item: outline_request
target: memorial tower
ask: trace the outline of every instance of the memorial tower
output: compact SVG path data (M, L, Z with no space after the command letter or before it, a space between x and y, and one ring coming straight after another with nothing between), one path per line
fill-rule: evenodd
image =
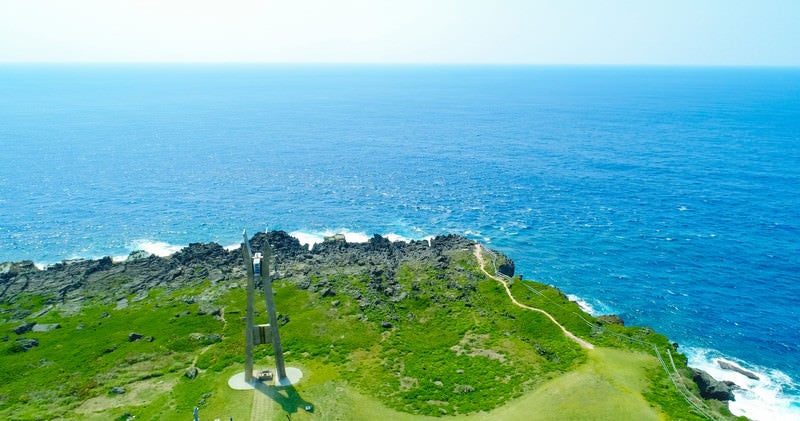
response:
M272 287L272 281L270 267L272 252L269 242L265 240L262 251L253 253L245 231L244 230L242 249L244 260L247 270L247 298L245 339L246 343L245 370L245 382L252 384L254 379L253 370L253 350L256 345L271 343L274 349L276 368L276 384L283 384L287 379L286 370L284 362ZM269 324L254 325L255 286L260 280L263 287Z

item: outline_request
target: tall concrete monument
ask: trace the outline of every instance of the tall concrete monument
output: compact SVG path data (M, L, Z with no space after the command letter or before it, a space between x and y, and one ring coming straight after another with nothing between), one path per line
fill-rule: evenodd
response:
M276 384L283 384L288 382L279 333L279 326L275 308L270 267L272 251L270 246L266 240L262 251L253 253L245 231L243 235L244 240L242 246L243 255L248 274L247 287L246 328L245 334L246 346L245 368L244 381L252 385L254 379L253 366L253 350L256 345L271 343L274 349L276 368ZM255 286L260 280L263 287L269 324L254 325L254 312Z

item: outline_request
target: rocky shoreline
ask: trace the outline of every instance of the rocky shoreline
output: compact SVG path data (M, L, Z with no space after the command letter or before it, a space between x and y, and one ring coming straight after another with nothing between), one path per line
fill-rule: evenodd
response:
M0 302L13 304L21 295L34 295L47 297L47 304L71 303L76 306L89 297L104 302L127 296L144 294L152 288L175 289L208 281L212 284L240 280L246 276L241 249L227 250L217 243L193 243L170 256L160 257L138 251L132 252L124 262L113 262L110 256L95 260L81 259L69 260L40 269L31 261L0 263ZM310 286L312 277L322 279L333 273L360 273L367 271L370 278L370 289L391 300L399 299L393 288L395 271L401 261L412 260L430 262L443 268L449 262L445 251L472 248L476 242L457 235L439 236L427 241L393 242L377 234L365 243L350 243L340 239L331 239L308 248L282 230L266 233L257 233L251 240L252 247L259 249L267 239L273 248L277 278L290 278L302 288ZM513 261L509 258L500 269L511 277L514 272ZM22 308L10 317L21 320L28 316ZM325 288L319 282L314 287Z
M132 252L124 262L113 262L110 257L93 260L82 259L66 261L39 270L32 261L0 263L0 303L13 304L23 296L46 296L46 309L56 307L78 310L86 299L127 306L127 297L146 297L148 291L154 288L172 290L209 281L213 285L241 280L246 276L241 249L227 250L217 243L193 243L179 251L167 257L154 256L141 251ZM435 267L446 267L449 263L448 251L470 249L476 245L474 241L458 235L439 236L427 241L393 242L377 234L365 243L349 243L335 236L310 247L300 244L299 240L282 231L274 231L267 233L258 233L251 239L251 245L259 250L267 239L274 250L276 277L292 280L299 288L313 290L325 297L343 292L335 290L323 280L334 274L368 274L367 290L356 297L362 306L379 305L381 301L399 302L405 298L400 288L396 288L395 272L401 262L411 260L430 263ZM701 370L693 369L694 377L703 398L729 401L734 399L733 392L738 386L729 382L720 382ZM8 321L21 321L20 328L26 331L36 328L35 324L26 323L25 319L39 316L26 308L12 307L0 316ZM514 276L514 261L504 256L503 261L498 270L508 276ZM207 309L208 314L213 314L216 309Z

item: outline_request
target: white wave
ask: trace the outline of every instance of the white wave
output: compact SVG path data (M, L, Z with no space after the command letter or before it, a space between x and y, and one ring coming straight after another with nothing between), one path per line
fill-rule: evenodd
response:
M224 245L224 249L228 251L233 251L238 249L241 247L241 243L234 243L236 244L232 244L225 246Z
M345 229L327 229L320 232L315 232L295 231L289 232L289 235L297 239L301 245L305 245L310 248L319 243L323 242L325 238L338 234L344 234L346 242L353 243L366 243L373 237L362 231L356 232ZM382 234L381 236L388 239L393 242L399 241L406 242L412 241L414 239L395 233L391 232ZM429 241L434 236L424 236L421 240Z
M585 312L593 316L597 316L597 311L590 303L583 299L573 294L568 294L567 297L570 301L577 303L580 308Z
M384 235L383 236L393 242L402 241L400 242L404 242L408 243L412 240L404 236L394 233L389 233Z
M332 232L327 235L334 235L338 233L344 234L346 242L355 243L364 243L368 242L370 237L364 232L351 232L344 230L337 232Z
M128 259L129 255L119 255L115 256L112 256L112 261L116 263L123 262L124 262Z
M689 365L707 372L716 379L722 381L732 381L742 389L732 391L736 400L729 403L729 408L734 415L745 416L756 421L787 421L800 419L800 396L787 394L785 389L797 389L797 383L786 374L778 370L752 365L740 360L726 356L714 350L698 348L686 348L683 352L687 355ZM719 361L724 361L744 369L757 375L759 379L755 380L735 371L723 369L719 366Z
M175 245L160 241L155 241L143 239L133 240L131 249L132 251L139 250L143 250L148 253L161 257L165 257L174 254L186 246Z
M293 231L288 234L295 238L299 241L301 245L305 245L309 248L313 247L314 244L320 243L324 240L323 236L305 232L299 231Z
M44 263L36 262L34 262L35 267L36 267L40 270L46 270L49 265Z

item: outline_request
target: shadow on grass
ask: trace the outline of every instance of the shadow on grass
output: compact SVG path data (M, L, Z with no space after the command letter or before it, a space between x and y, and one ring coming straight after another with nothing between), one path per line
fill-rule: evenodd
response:
M279 404L286 413L288 418L291 419L291 414L297 413L301 409L307 412L314 413L314 405L302 398L293 386L269 386L259 382L254 383L256 391L263 394Z

